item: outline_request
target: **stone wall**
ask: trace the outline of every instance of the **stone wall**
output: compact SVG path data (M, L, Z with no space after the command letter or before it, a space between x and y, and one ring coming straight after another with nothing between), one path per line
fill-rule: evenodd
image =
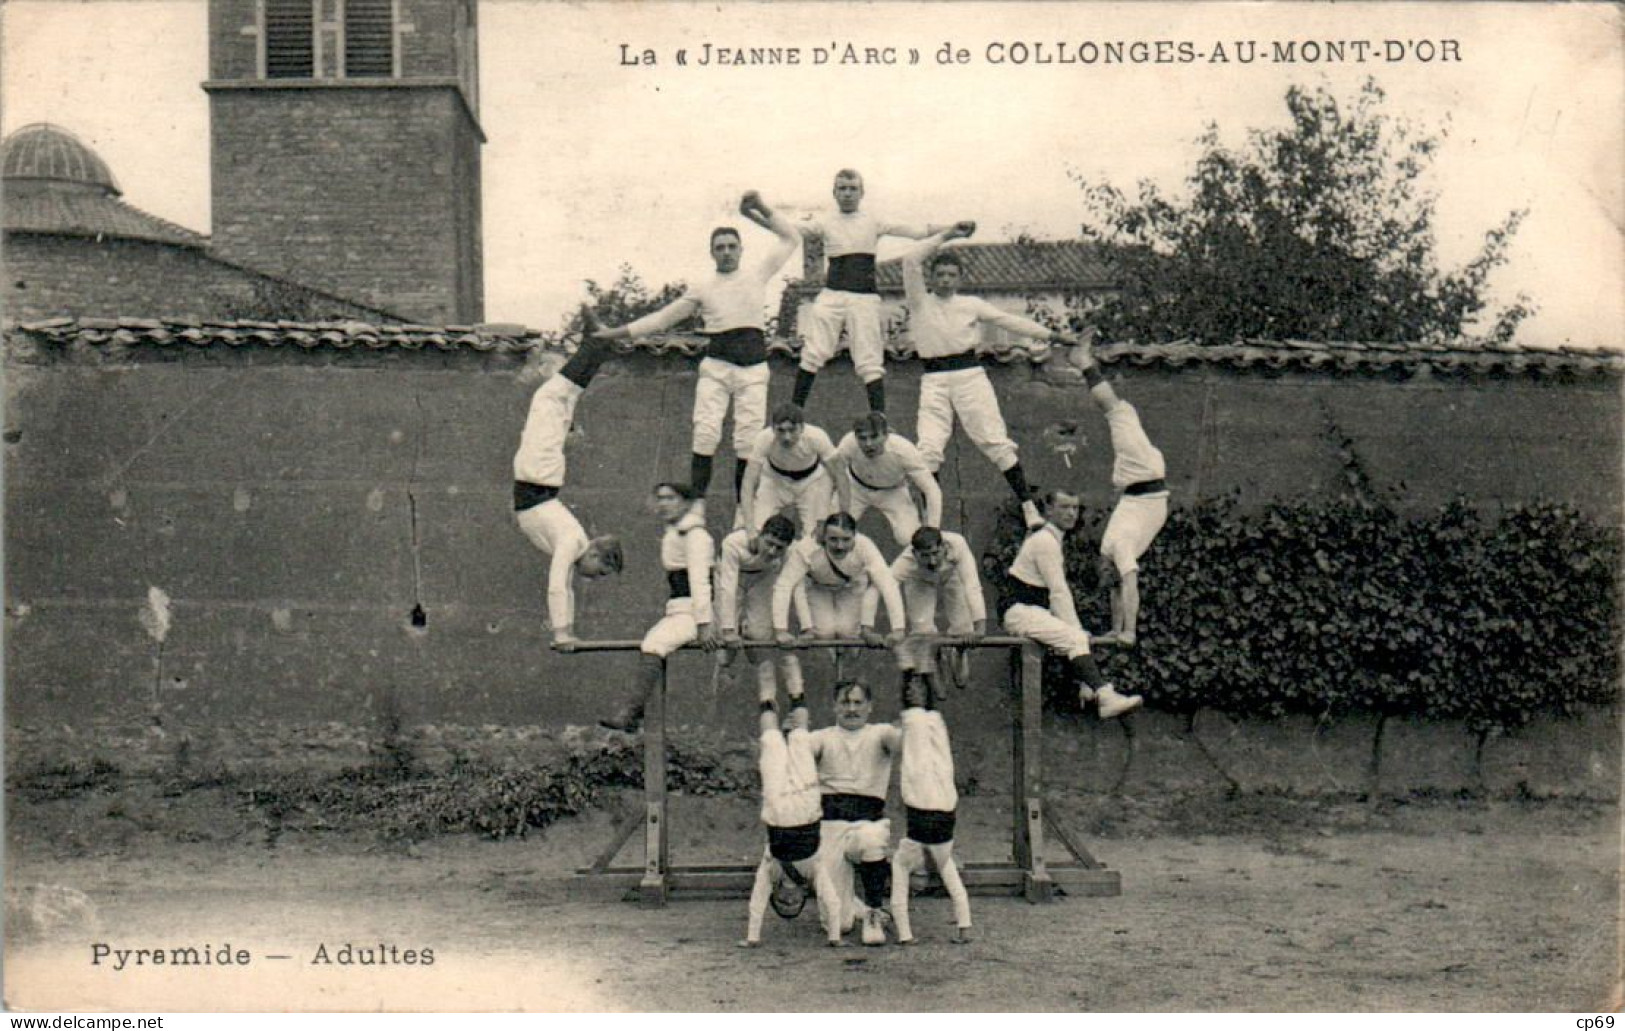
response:
M154 241L8 233L5 239L5 278L1 292L7 318L23 321L68 317L116 318L134 312L165 317L201 319L382 320L386 314L310 288L274 279L209 258L203 250Z
M13 332L6 381L6 705L13 725L59 725L85 713L138 723L159 713L195 726L369 720L386 704L411 723L559 725L590 722L617 701L637 663L633 654L560 656L547 649L542 561L512 525L510 461L534 382L522 381L520 358L507 352L176 345L165 349L41 348ZM1374 480L1420 511L1461 493L1487 507L1544 496L1568 501L1605 520L1621 513L1621 401L1616 378L1482 377L1443 380L1297 372L1269 376L1198 365L1114 371L1168 460L1174 505L1238 489L1246 504L1337 490L1342 470L1321 429L1328 419L1353 441ZM579 629L587 637L635 639L659 616L663 594L650 485L687 472L693 362L641 355L611 362L580 404L566 496L591 531L620 533L628 545L626 574L581 590ZM1076 386L1054 386L1023 362L994 369L993 378L1034 484L1078 484L1088 505L1108 504L1110 452L1104 426ZM709 658L685 651L672 664L675 720L748 725L749 674L714 675ZM958 437L943 472L947 524L981 545L1008 490L992 466ZM863 406L863 391L843 361L819 379L810 417L836 434ZM899 428L912 433L919 367L906 361L889 378L890 405ZM989 688L956 699L969 727L1004 727L1003 692ZM713 486L710 520L718 531L731 519L731 453L724 445ZM170 625L161 643L140 619L153 587L169 597ZM1075 455L1055 450L1049 428L1070 420L1081 425L1086 443ZM775 360L773 398L788 396L794 367ZM977 675L992 686L1004 675L1000 656L981 657ZM806 660L815 690L830 680L827 657ZM883 521L869 515L862 527L893 553ZM861 669L885 684L893 677L873 658Z
M211 83L212 245L222 256L278 275L293 275L427 324L474 324L484 319L479 226L480 133L453 79L439 85L386 80L308 81L278 80L270 83Z

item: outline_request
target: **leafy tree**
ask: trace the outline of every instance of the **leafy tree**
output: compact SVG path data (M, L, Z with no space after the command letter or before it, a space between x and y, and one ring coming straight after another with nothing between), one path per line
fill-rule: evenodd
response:
M1289 88L1284 99L1292 121L1285 129L1252 130L1242 150L1222 146L1214 123L1197 139L1202 150L1183 197L1166 196L1155 184L1142 180L1134 200L1108 183L1080 180L1091 216L1085 232L1101 241L1122 288L1094 319L1105 339L1160 341L1183 338L1221 344L1241 338L1415 342L1461 337L1486 310L1485 285L1490 272L1506 261L1508 245L1526 212L1514 211L1487 233L1480 253L1459 270L1441 271L1435 251L1435 196L1422 181L1447 131L1431 134L1381 111L1385 93L1369 79L1350 105L1324 89ZM1492 317L1486 338L1504 342L1534 309L1523 295Z
M658 310L676 300L684 293L686 286L683 282L670 283L652 291L629 265L623 264L615 281L606 287L591 279L584 281L588 297L585 303L600 324L606 326L618 326ZM567 318L565 328L566 333L578 333L582 325L579 309ZM690 318L674 328L679 332L699 327L698 318Z

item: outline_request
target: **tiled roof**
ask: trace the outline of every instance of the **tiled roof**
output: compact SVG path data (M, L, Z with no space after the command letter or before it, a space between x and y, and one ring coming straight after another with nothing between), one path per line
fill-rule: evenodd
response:
M962 290L968 293L1110 289L1115 285L1095 245L1077 240L1062 241L975 243L944 247L965 261ZM892 259L879 263L876 270L878 285L882 293L901 293L903 289L900 259Z
M292 347L308 350L434 350L442 352L527 354L536 350L568 352L574 345L560 336L509 324L470 326L376 325L352 322L315 323L216 321L191 322L135 318L105 319L61 319L20 324L8 330L44 347L101 346L171 348L198 347ZM1265 371L1415 371L1423 367L1442 374L1616 375L1625 372L1625 353L1567 348L1539 349L1514 345L1487 346L1470 342L1430 345L1242 341L1227 345L1200 345L1189 343L1100 345L1095 350L1102 362L1142 367L1216 366ZM623 351L691 357L701 354L706 340L693 335L670 335L619 345ZM1043 342L1020 341L998 347L987 357L1001 363L1044 362L1051 348ZM913 358L905 337L888 341L888 357L897 361ZM769 350L780 355L796 355L800 341L772 339Z
M0 222L5 232L23 232L86 237L150 240L184 247L201 248L207 244L206 237L135 208L112 195L92 187L60 182L8 182Z

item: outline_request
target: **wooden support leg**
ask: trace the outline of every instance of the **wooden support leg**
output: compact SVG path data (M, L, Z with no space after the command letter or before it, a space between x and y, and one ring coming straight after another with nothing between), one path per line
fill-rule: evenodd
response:
M1013 851L1016 864L1023 872L1024 896L1032 903L1046 902L1052 900L1054 886L1044 862L1044 826L1041 761L1043 648L1029 641L1012 659L1013 811Z
M645 862L644 875L639 887L639 900L642 905L656 907L666 905L668 890L669 852L666 789L666 725L667 663L662 659L660 675L646 702L643 729L644 745L645 817Z

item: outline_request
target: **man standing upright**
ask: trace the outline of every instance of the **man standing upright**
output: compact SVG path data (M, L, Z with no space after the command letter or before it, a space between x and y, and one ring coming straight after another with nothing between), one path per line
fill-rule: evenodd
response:
M801 228L802 235L822 241L828 265L825 284L807 313L804 345L792 400L799 407L805 408L818 372L839 351L842 329L846 331L855 372L864 383L870 411L885 411L884 374L884 335L875 266L875 253L880 237L889 235L919 240L941 227L918 227L888 221L860 210L865 188L861 174L848 168L836 173L832 192L838 209Z
M738 496L750 447L765 425L769 377L764 330L767 288L800 243L792 223L770 209L755 190L742 196L738 210L748 219L774 233L778 240L761 261L749 266L742 265L743 245L738 231L726 225L712 230L710 248L716 274L686 291L682 297L658 311L621 326L599 333L604 339L633 339L659 333L698 313L703 317L708 342L695 392L690 484L702 500L710 482L714 455L720 443L723 424L731 403L734 418L735 492Z
M913 343L923 363L916 440L922 456L933 473L941 467L956 415L979 450L1001 471L1021 505L1029 529L1044 523L1032 501L1015 442L1011 440L995 393L977 352L984 323L1030 338L1075 343L1072 338L1000 309L980 298L959 295L964 273L962 259L951 251L936 253L944 242L973 235L975 223L963 222L930 236L903 257L902 268ZM930 260L929 282L925 268Z

